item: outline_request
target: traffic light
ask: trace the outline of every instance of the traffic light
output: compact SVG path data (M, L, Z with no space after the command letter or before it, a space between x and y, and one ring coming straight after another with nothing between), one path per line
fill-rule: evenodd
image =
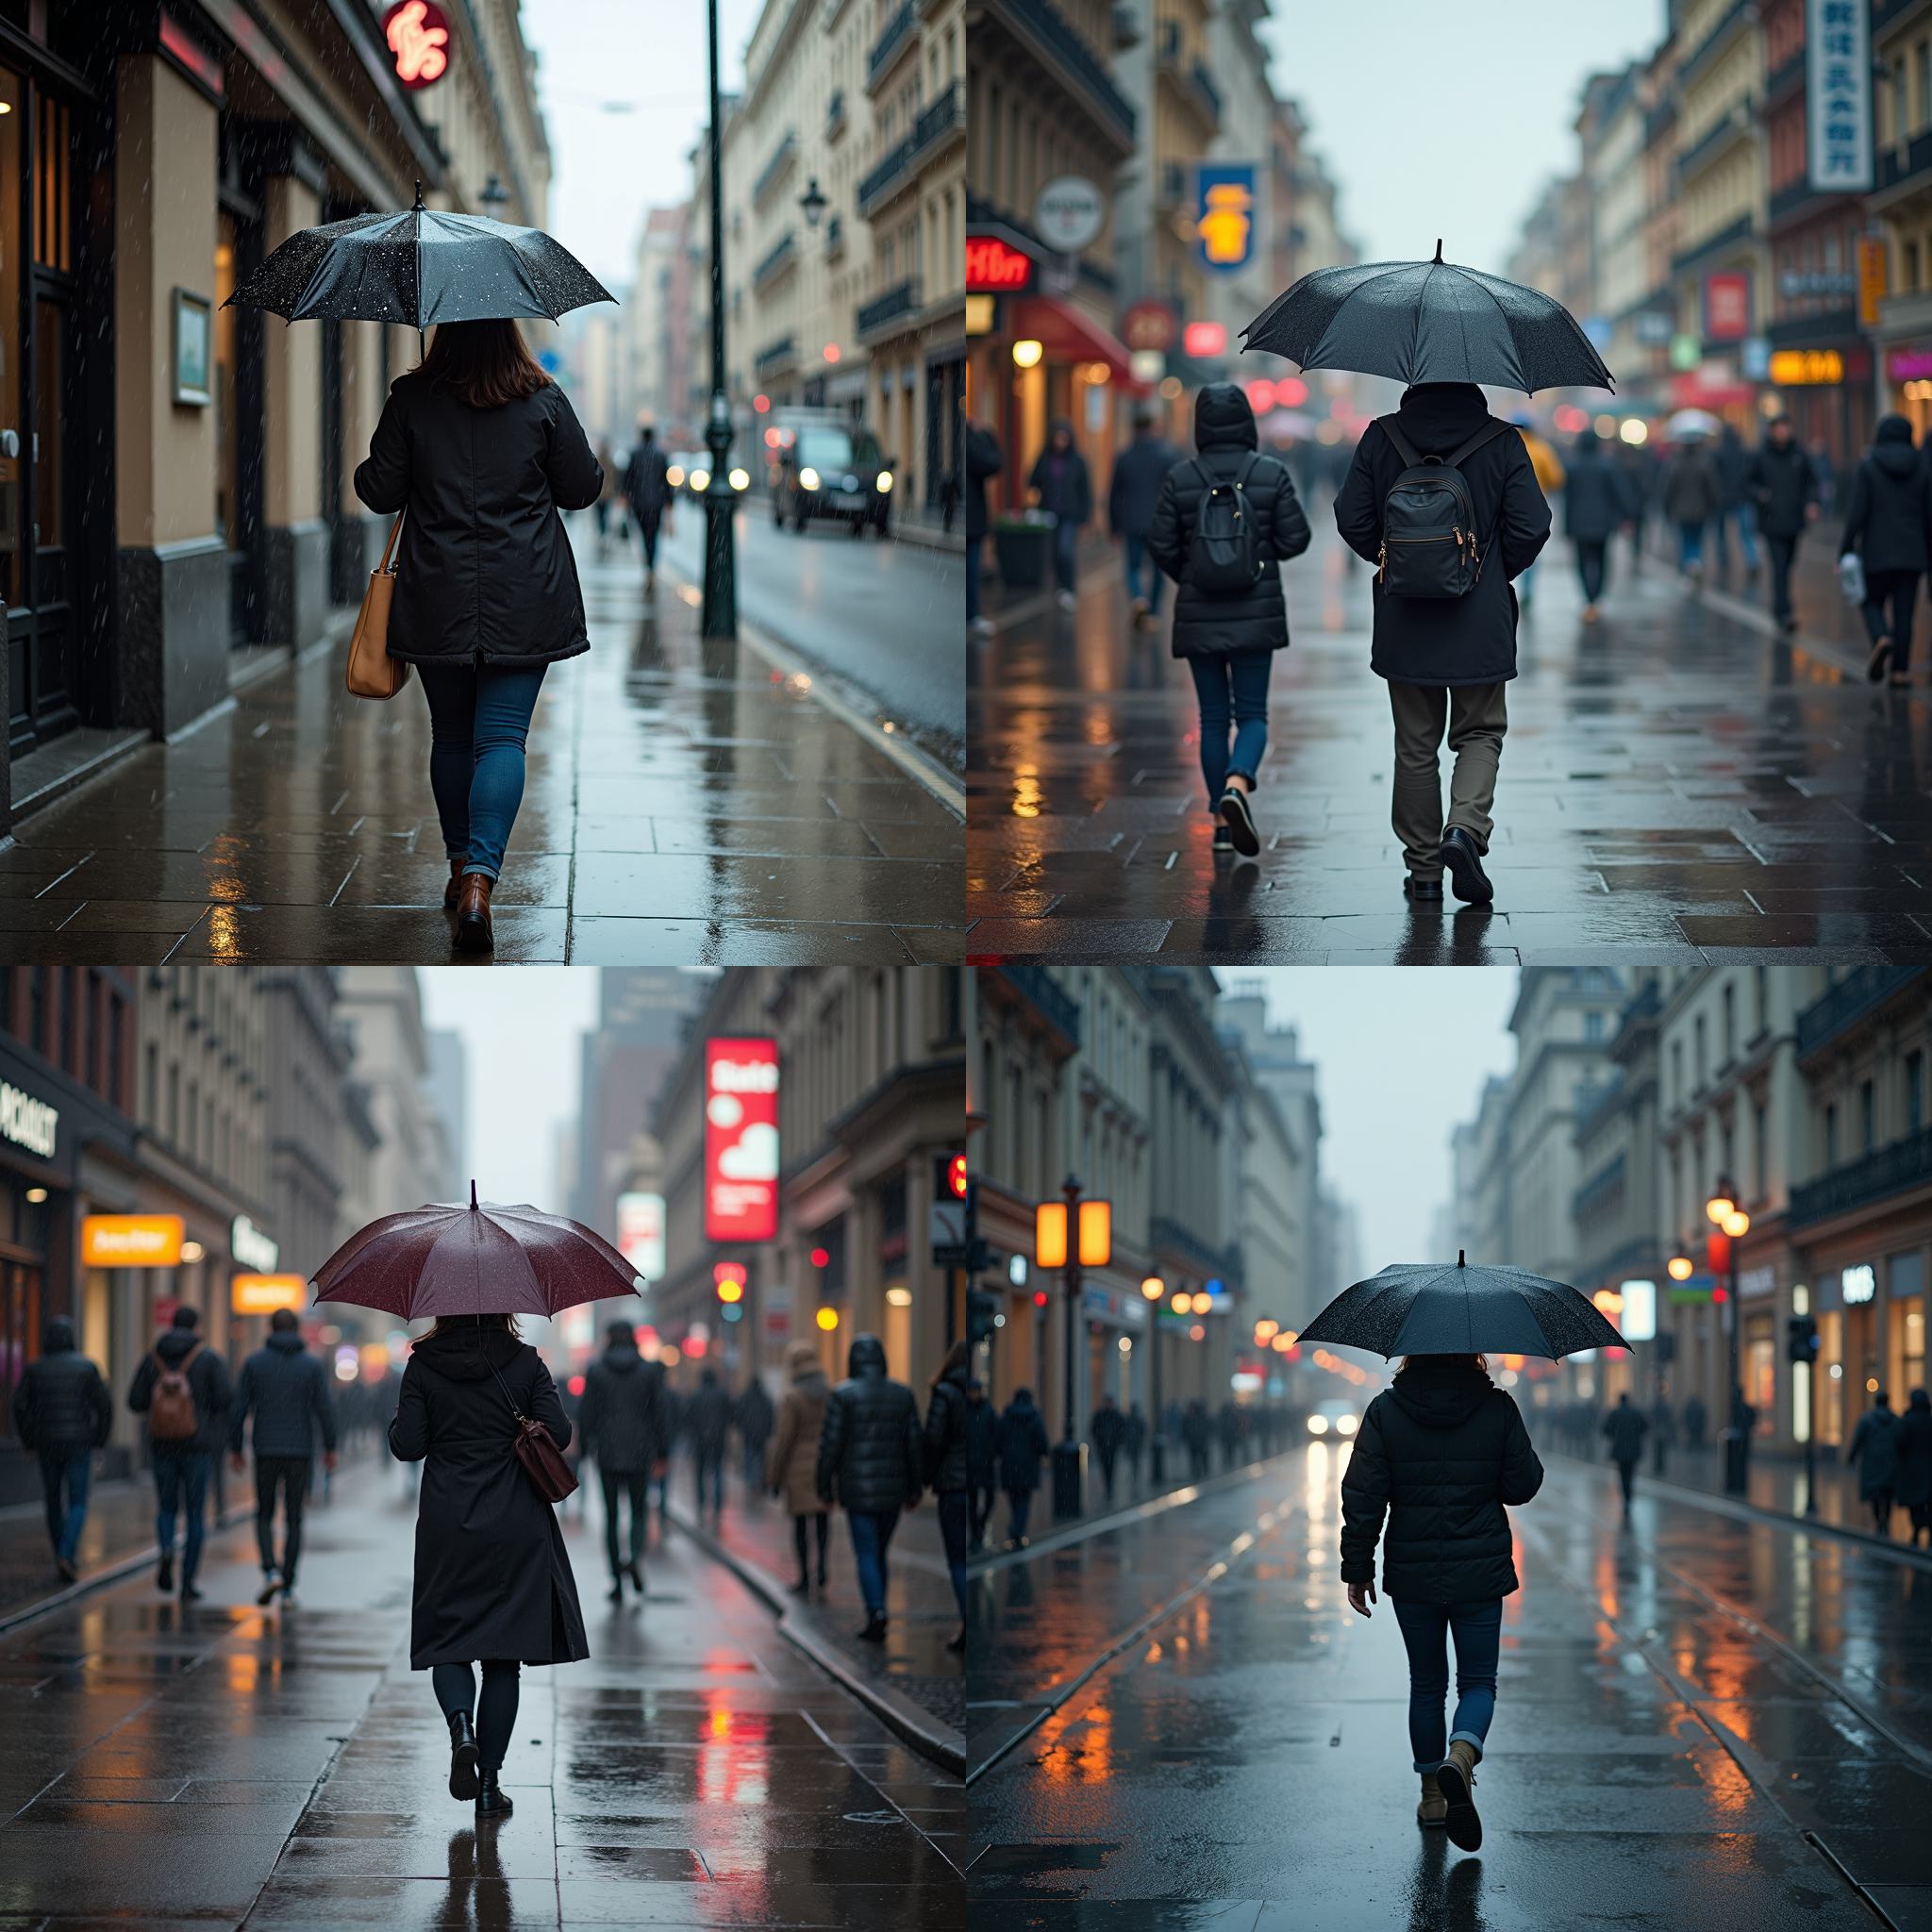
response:
M971 1289L966 1296L969 1345L976 1347L987 1341L993 1333L999 1300L994 1294L976 1289Z
M962 1202L968 1198L968 1175L966 1156L962 1153L939 1157L938 1165L939 1192L941 1198L948 1196Z
M1793 1364L1809 1365L1817 1360L1820 1343L1817 1323L1810 1315L1800 1315L1788 1318L1788 1357Z
M748 1273L742 1264L718 1262L713 1269L714 1289L719 1303L728 1305L740 1303L743 1299Z

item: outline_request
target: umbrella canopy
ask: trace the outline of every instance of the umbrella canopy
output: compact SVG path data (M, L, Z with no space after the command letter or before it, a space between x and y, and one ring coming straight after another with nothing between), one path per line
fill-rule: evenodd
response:
M1300 278L1243 330L1243 349L1279 354L1305 368L1336 368L1391 377L1405 383L1470 382L1524 391L1566 387L1614 388L1613 377L1574 319L1555 298L1469 268L1443 262L1440 240L1434 260L1357 264L1318 269Z
M1629 1347L1590 1300L1573 1287L1507 1266L1469 1266L1461 1254L1456 1264L1397 1264L1350 1287L1329 1303L1299 1335L1299 1342L1357 1347L1391 1358L1405 1355L1510 1353L1552 1358L1600 1346Z
M577 307L615 300L568 251L544 232L472 215L425 208L419 182L415 206L405 213L363 214L295 233L272 251L225 303L266 308L289 321L312 318L362 319L402 324L423 330L444 322L526 317L554 319Z
M1718 431L1720 425L1717 418L1705 410L1694 408L1685 408L1675 412L1668 419L1667 431L1673 440L1684 440L1713 435Z
M620 1252L593 1231L567 1218L543 1213L527 1205L478 1204L473 1181L469 1205L439 1204L383 1217L354 1235L318 1271L311 1283L315 1298L371 1307L403 1319L504 1313L551 1316L572 1306L642 1291L645 1284Z

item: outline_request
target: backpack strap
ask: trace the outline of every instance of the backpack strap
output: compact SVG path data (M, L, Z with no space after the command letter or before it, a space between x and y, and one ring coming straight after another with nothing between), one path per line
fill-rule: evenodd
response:
M1456 468L1477 450L1512 426L1491 416L1477 432L1441 460L1449 467Z
M1243 491L1253 472L1260 460L1258 453L1251 451L1245 455L1235 475L1231 480L1233 489Z
M1399 427L1393 413L1374 419L1394 447L1406 467L1413 468L1421 465L1423 458Z

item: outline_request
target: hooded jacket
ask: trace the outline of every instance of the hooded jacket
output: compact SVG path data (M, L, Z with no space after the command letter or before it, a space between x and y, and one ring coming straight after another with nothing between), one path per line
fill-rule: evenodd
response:
M1089 466L1072 436L1072 425L1065 418L1056 418L1050 425L1049 441L1038 456L1029 475L1029 488L1038 492L1041 508L1053 513L1062 525L1084 525L1092 515L1092 497ZM1055 451L1051 436L1064 431L1071 439L1065 451Z
M1290 641L1279 565L1307 549L1311 534L1286 465L1274 456L1259 456L1256 422L1246 395L1233 383L1207 384L1196 396L1194 417L1195 457L1177 460L1161 484L1147 536L1148 548L1162 572L1177 583L1172 641L1173 655L1185 659L1285 648ZM1206 593L1189 581L1186 569L1202 503L1212 484L1233 482L1251 455L1256 458L1242 490L1256 521L1260 569L1252 585L1236 595Z
M924 1424L924 1472L926 1484L936 1495L964 1491L968 1486L967 1455L968 1397L966 1392L967 1372L963 1362L941 1376L934 1384Z
M1898 1444L1899 1418L1892 1410L1874 1407L1858 1419L1846 1452L1846 1461L1859 1463L1859 1492L1861 1500L1870 1501L1894 1490L1898 1468Z
M26 1368L11 1400L15 1432L24 1448L52 1457L75 1457L106 1444L111 1428L111 1400L97 1365L75 1350L72 1324L62 1317L46 1323L42 1355Z
M1520 434L1495 436L1458 466L1469 491L1483 560L1474 587L1458 599L1384 597L1379 581L1374 584L1372 668L1387 680L1433 687L1494 684L1515 677L1517 606L1511 581L1532 563L1549 539L1551 514ZM1407 464L1377 421L1363 433L1334 508L1338 530L1351 548L1372 564L1379 561L1386 495ZM1403 434L1420 455L1447 456L1481 428L1490 416L1481 390L1471 383L1433 383L1406 390L1396 416Z
M147 1413L161 1364L170 1369L177 1367L198 1344L202 1344L186 1373L196 1410L196 1434L186 1441L154 1444L155 1452L220 1451L226 1438L225 1419L232 1396L232 1386L225 1360L192 1329L170 1326L142 1359L129 1388L128 1406L135 1413Z
M816 1493L826 1502L838 1502L851 1514L884 1514L905 1508L920 1497L923 1479L923 1453L918 1405L910 1387L887 1377L885 1349L876 1336L857 1335L848 1352L848 1377L831 1391L819 1441L815 1474Z
M1746 471L1745 491L1756 506L1760 528L1767 536L1794 537L1801 533L1807 521L1807 508L1817 499L1817 475L1810 458L1794 438L1781 446L1769 438L1752 457Z
M1373 1582L1374 1548L1387 1513L1381 1591L1391 1599L1444 1604L1496 1600L1520 1587L1511 1557L1511 1533L1504 1506L1526 1504L1537 1493L1544 1474L1513 1399L1460 1357L1421 1357L1372 1400L1357 1433L1341 1488L1341 1578L1345 1584Z
M1674 524L1702 525L1718 513L1721 506L1721 489L1715 461L1702 441L1692 440L1684 443L1670 457L1662 479L1661 507L1665 517Z
M256 1457L311 1457L315 1435L319 1428L326 1451L337 1447L336 1415L321 1361L307 1350L298 1331L272 1331L264 1344L245 1360L237 1382L228 1419L228 1445L232 1453L241 1454L248 1416L254 1414L253 1447Z
M1898 1455L1894 1497L1900 1506L1914 1509L1932 1502L1932 1408L1924 1391L1914 1391L1906 1412L1901 1416L1894 1441Z
M669 1453L663 1408L664 1369L657 1362L644 1362L634 1341L610 1343L588 1368L577 1422L580 1456L593 1459L601 1474L649 1474L657 1461Z
M1579 434L1564 489L1565 533L1574 541L1605 541L1637 511L1624 474L1607 459L1600 438L1592 428Z
M824 1507L815 1481L818 1448L830 1389L812 1344L795 1341L787 1351L788 1386L779 1404L775 1431L766 1450L766 1478L768 1487L782 1496L789 1512L798 1516L819 1513Z
M1911 424L1902 416L1887 415L1878 422L1873 445L1856 467L1845 511L1840 541L1840 555L1856 550L1861 555L1867 575L1894 572L1924 573L1932 558L1927 530L1932 527L1932 481L1923 453L1913 445Z
M1032 1491L1040 1486L1041 1465L1049 1452L1049 1444L1041 1412L1028 1396L1015 1395L999 1418L997 1439L999 1486L1008 1493Z

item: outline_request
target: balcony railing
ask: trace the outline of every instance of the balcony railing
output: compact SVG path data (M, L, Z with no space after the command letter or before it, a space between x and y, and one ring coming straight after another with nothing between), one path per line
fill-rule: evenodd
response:
M1854 969L1797 1016L1795 1029L1797 1057L1804 1059L1874 1008L1898 989L1918 976L1917 969L1867 964Z
M752 196L753 206L762 206L771 192L789 171L796 158L797 144L795 130L787 129L754 183Z
M1042 967L1008 964L997 969L1001 979L1033 1008L1040 1016L1074 1048L1077 1049L1081 1036L1081 1011L1078 1002L1065 992Z
M795 264L797 257L796 232L789 229L780 240L754 268L751 278L753 289L760 291Z
M757 353L754 358L754 371L761 380L796 363L797 356L795 337L789 335L776 340Z
M937 148L953 130L962 125L961 86L957 81L919 114L910 133L894 145L860 181L856 198L859 212L867 213L900 186L927 153Z
M1755 17L1757 9L1753 0L1735 0L1733 4L1713 28L1684 60L1676 71L1675 83L1680 92L1721 52L1736 30L1746 24L1747 17Z
M1681 151L1676 158L1675 174L1679 183L1707 165L1734 142L1749 135L1753 129L1752 104L1748 96L1724 113L1709 129L1689 147Z
M1892 147L1880 151L1875 182L1879 190L1886 190L1900 186L1924 175L1932 169L1932 128L1914 137L1903 149Z
M1051 65L1061 78L1074 81L1089 96L1103 120L1125 148L1132 148L1136 126L1136 109L1114 84L1099 56L1049 0L997 0L998 8L1047 49Z
M1924 1128L1897 1141L1861 1156L1857 1160L1838 1167L1821 1178L1791 1189L1787 1223L1793 1227L1812 1224L1932 1180L1932 1128Z
M1219 128L1221 114L1221 96L1204 64L1197 59L1189 64L1177 50L1163 46L1157 56L1157 71L1167 76L1180 94L1210 127Z
M891 19L873 45L868 58L868 87L872 87L901 50L914 31L915 12L911 0L908 1Z
M921 307L919 279L915 277L904 280L858 308L856 315L855 327L859 340L864 341L872 334L902 317L917 312Z

